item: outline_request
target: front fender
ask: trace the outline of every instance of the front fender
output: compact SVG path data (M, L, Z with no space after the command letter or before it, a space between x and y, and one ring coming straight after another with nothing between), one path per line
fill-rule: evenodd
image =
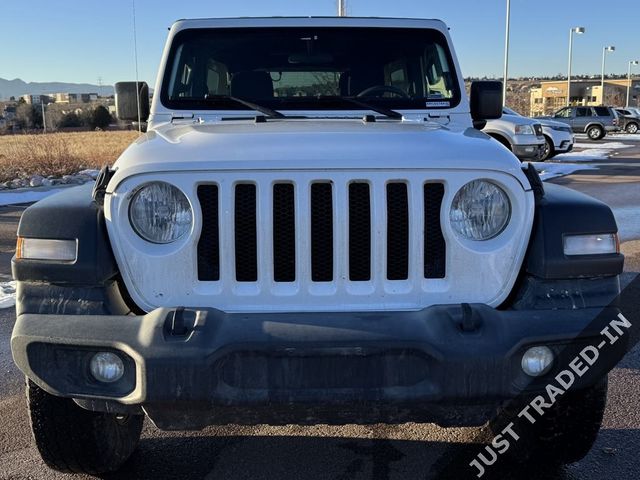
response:
M118 272L117 264L114 259L106 229L103 211L92 199L92 183L64 190L40 201L26 209L21 218L18 229L18 237L48 239L78 239L78 257L74 263L68 263L39 260L12 259L12 272L14 279L23 282L44 282L61 285L79 285L104 286L111 282Z
M619 275L623 269L624 257L621 253L600 255L564 256L563 236L574 234L594 234L617 233L618 229L613 212L606 204L579 192L559 185L544 183L544 196L538 200L530 243L525 264L526 273L544 279L592 278Z

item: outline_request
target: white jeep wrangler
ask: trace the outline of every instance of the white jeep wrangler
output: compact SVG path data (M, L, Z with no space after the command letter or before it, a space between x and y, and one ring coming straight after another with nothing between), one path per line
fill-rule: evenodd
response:
M47 465L62 471L99 473L118 469L136 448L145 415L162 430L193 429L225 424L315 424L433 422L446 426L481 425L496 416L510 400L537 395L562 366L562 356L576 351L599 332L593 321L618 293L623 260L617 245L617 226L609 208L596 200L554 185L542 185L535 171L478 129L502 112L500 83L474 83L469 101L446 26L439 20L361 18L249 18L176 21L170 31L151 104L147 133L134 142L111 168L104 168L93 189L78 186L27 208L21 220L13 273L18 283L17 320L12 338L13 357L25 375L35 441ZM539 446L559 461L573 461L584 456L597 436L606 396L606 372L578 378L572 392L555 403L553 419L536 422ZM118 86L118 107L122 118L146 120L148 97Z

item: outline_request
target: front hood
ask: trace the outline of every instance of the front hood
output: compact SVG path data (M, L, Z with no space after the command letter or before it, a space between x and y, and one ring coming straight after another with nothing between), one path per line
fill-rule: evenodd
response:
M360 120L311 120L274 120L263 123L248 121L235 121L195 124L164 125L139 138L122 155L115 164L116 172L108 187L110 192L124 179L134 175L152 172L220 170L303 170L346 169L350 170L439 168L444 169L491 170L508 172L527 185L519 160L483 133L471 128L452 130L435 123L386 121L367 123Z
M567 124L562 122L556 121L549 118L551 117L536 117L536 121L542 125L544 126L553 127L567 127Z

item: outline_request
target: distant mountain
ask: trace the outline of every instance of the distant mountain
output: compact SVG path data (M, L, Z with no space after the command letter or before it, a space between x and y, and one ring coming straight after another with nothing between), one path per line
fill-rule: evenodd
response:
M73 93L97 93L101 96L114 95L114 88L110 85L103 85L101 86L90 84L67 83L61 82L25 82L21 79L7 80L0 77L0 100L6 100L13 96L17 98L22 95L29 94Z

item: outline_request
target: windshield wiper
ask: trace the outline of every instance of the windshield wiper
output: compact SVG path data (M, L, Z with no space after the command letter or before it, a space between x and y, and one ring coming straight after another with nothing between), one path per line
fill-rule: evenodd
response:
M403 115L395 110L389 109L382 107L369 104L353 97L342 96L338 96L338 98L352 104L381 114L389 118L398 119L402 119Z
M286 118L286 116L280 112L265 106L257 104L247 100L232 96L228 95L215 95L207 94L204 99L209 102L212 102L220 100L230 100L245 106L251 109L259 112L269 117L274 118Z

